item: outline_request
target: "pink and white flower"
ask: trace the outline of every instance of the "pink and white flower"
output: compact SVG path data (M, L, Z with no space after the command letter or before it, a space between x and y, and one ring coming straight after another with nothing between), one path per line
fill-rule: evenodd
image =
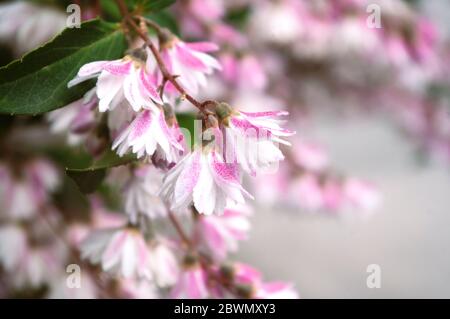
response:
M67 134L68 143L72 145L78 144L82 139L84 134L90 130L95 124L95 114L94 110L99 102L95 96L95 88L86 93L84 97L76 101L71 103L64 107L53 111L48 114L47 118L50 123L50 128L53 133L62 133Z
M275 282L261 283L256 286L256 291L253 298L258 299L298 299L299 297L298 293L294 289L292 284L283 282Z
M28 249L27 242L27 238L26 234L24 230L18 226L11 224L10 225L6 224L6 225L0 227L0 263L5 270L9 272L13 271L19 267L21 262L26 254Z
M234 274L233 272L234 282L237 284L246 286L249 288L246 296L245 297L257 299L294 299L299 298L298 293L294 289L292 284L277 281L275 282L263 282L261 273L256 269L248 265L241 263L235 263L233 268Z
M323 193L322 188L319 182L318 177L312 174L307 174L302 176L293 183L291 189L291 194L293 201L296 201L303 208L314 211L322 208L324 203Z
M192 203L198 212L207 215L214 213L218 214L222 214L229 199L236 203L245 204L244 196L249 198L253 197L241 186L239 178L238 165L225 163L219 154L208 146L205 147L196 149L184 158L173 168L168 172L164 179L162 188L160 193L167 202L171 204L171 209L179 211L185 209Z
M328 210L333 211L337 211L342 208L343 203L345 199L342 188L342 183L333 179L329 179L324 183L322 191L324 207Z
M173 288L170 294L171 298L178 299L182 298L195 299L200 299L207 298L209 295L207 284L207 274L196 260L195 262L184 265L184 268L180 274L176 284Z
M155 168L149 165L143 166L133 170L132 175L129 180L125 185L123 189L124 195L124 206L126 214L129 216L131 223L136 224L139 220L139 216L145 216L152 219L167 216L167 210L162 200L158 195L159 190L162 184L163 174Z
M145 110L140 112L130 125L117 137L113 144L112 148L113 150L117 149L117 153L122 156L131 148L132 152L136 154L138 158L142 157L145 155L151 156L157 151L163 154L169 162L174 162L179 158L175 155L185 151L183 147L171 131L167 125L165 117L163 112L159 110L155 111Z
M226 208L222 216L213 215L200 217L196 225L196 232L202 242L214 256L220 260L224 259L228 252L235 252L238 248L238 241L247 239L250 224L247 217L249 213L245 209L233 208Z
M15 56L19 57L25 53L30 51L50 40L59 32L63 30L67 25L67 17L59 10L47 6L43 6L23 1L13 1L0 4L0 42L8 45L13 49Z
M149 261L149 266L152 272L152 278L155 284L160 287L166 287L171 286L175 284L178 278L180 270L179 269L178 262L174 254L167 244L161 240L153 240L149 245L149 250L150 254Z
M131 299L157 299L161 298L157 288L153 283L147 280L143 279L121 279L119 290L122 298Z
M355 207L367 211L371 211L377 208L381 201L381 196L378 190L373 184L353 178L350 178L345 182L344 187L344 192L345 196L350 203Z
M199 86L206 86L206 75L212 74L215 69L220 70L221 67L218 61L207 53L218 50L218 46L213 43L207 42L199 42L187 43L182 41L175 36L171 35L169 40L162 44L162 57L169 70L170 73L177 76L181 85L186 89L193 94L198 93Z
M223 76L226 81L241 90L263 90L267 84L267 78L260 61L254 55L246 55L239 60L233 55L229 53L221 55L220 60L223 67Z
M274 117L287 115L288 113L283 111L263 112L252 113L231 111L229 115L224 117L219 114L223 119L226 128L225 132L226 136L226 157L227 162L231 162L236 161L244 171L253 175L262 170L267 170L285 158L278 147L278 143L289 145L291 144L280 137L292 136L296 132L281 128L278 121ZM221 104L226 109L227 107L223 103ZM226 110L223 112L227 113L230 112Z
M317 172L321 171L328 166L329 159L324 149L319 145L314 143L306 142L300 142L295 144L295 147L293 147L293 150L296 162L303 168L310 171Z
M150 108L154 107L153 101L162 105L162 101L157 91L157 87L156 78L152 75L153 70L147 70L146 63L138 58L127 55L122 59L110 61L99 61L88 63L81 67L76 77L67 84L69 88L81 82L94 78L98 78L96 87L96 91L99 102L99 109L101 113L113 109L125 98L136 112L144 108Z
M54 245L49 245L51 246L28 247L19 264L14 270L14 275L12 279L14 286L19 287L31 286L34 287L40 287L50 281L54 275L60 268L63 263L64 258Z
M83 259L87 259L94 264L100 264L103 270L119 274L126 278L137 277L151 279L152 275L149 266L149 249L140 231L134 228L129 227L125 228L116 228L97 230L90 234L81 244L81 255Z
M59 178L58 173L54 166L48 161L41 159L35 159L25 165L22 169L20 176L13 176L9 170L8 166L0 164L0 174L2 178L0 182L0 198L3 205L0 208L7 215L14 219L27 219L33 216L48 200L51 193L56 190L59 184Z

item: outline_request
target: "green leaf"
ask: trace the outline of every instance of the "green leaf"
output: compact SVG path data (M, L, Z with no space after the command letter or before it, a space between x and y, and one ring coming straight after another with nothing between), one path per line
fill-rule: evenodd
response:
M108 21L120 21L122 18L119 9L117 5L114 1L110 0L100 0L101 7L103 15Z
M226 21L231 24L238 28L242 28L245 24L247 21L251 11L249 6L244 6L239 8L231 10L228 12L225 18Z
M177 35L179 35L179 30L178 25L173 15L168 12L164 10L154 13L150 13L144 16L147 18L154 21L155 22L159 25L167 28L171 31Z
M154 12L157 11L161 10L172 5L177 1L175 0L147 0L148 4L146 5L146 9L147 9Z
M89 62L100 60L112 60L122 56L126 48L125 38L118 24L112 24L97 19L83 23L80 29L66 29L50 42L19 59L4 67L0 68L0 113L21 114L30 114L34 115L46 112L62 107L79 98L84 94L92 83L84 83L68 90L67 84L76 74L81 66Z
M108 149L100 158L95 160L91 160L89 163L83 162L79 165L74 165L70 167L66 167L66 170L71 171L81 172L86 171L93 171L105 169L118 166L127 164L132 162L136 160L136 156L133 154L129 154L122 157L118 156L113 150Z
M106 175L106 169L99 169L101 170L89 171L67 171L67 175L76 183L80 191L85 194L90 194L96 191L97 189L102 183Z
M97 190L101 185L106 175L106 172L108 168L124 165L136 160L136 156L132 154L120 157L112 150L108 149L98 160L91 160L90 164L82 160L79 165L75 165L70 167L66 167L66 174L75 182L82 193L89 194Z

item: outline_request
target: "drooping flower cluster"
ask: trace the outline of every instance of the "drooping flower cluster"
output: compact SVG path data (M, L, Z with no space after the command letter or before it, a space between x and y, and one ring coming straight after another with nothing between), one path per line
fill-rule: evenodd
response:
M155 155L169 164L177 162L184 151L183 137L174 118L170 116L170 106L164 103L163 80L148 48L146 49L136 49L122 59L111 61L100 61L88 63L81 68L75 78L69 82L69 87L92 78L97 78L96 93L99 111L122 112L122 114L131 114L131 122L124 124L110 123L110 127L122 129L116 136L113 147L121 157L130 150L139 157ZM195 79L189 79L186 83L204 84L204 75L213 72L209 65L219 66L216 60L203 52L215 47L211 43L185 43L174 37L171 41L173 45L166 47L165 59L171 66L170 71L185 74L195 74ZM123 123L124 118L119 116L115 120Z
M245 264L230 261L229 255L236 252L240 242L249 237L250 215L244 205L248 199L283 202L311 210L344 211L350 208L359 211L375 209L381 197L373 184L354 177L345 177L331 170L328 156L318 144L302 141L289 144L293 133L280 119L288 116L290 128L302 127L319 104L345 105L359 93L366 107L382 100L394 103L387 107L422 145L446 159L450 158L448 114L429 91L430 83L442 81L441 58L437 53L439 38L434 26L414 13L400 1L375 1L383 7L383 28L368 28L366 18L367 0L326 2L286 0L270 1L185 0L170 9L183 34L198 39L210 39L215 42L188 42L143 17L127 15L122 24L131 46L120 60L87 62L68 84L69 88L94 78L97 84L79 100L47 115L52 133L65 133L70 145L83 144L94 160L113 157L108 150L120 156L120 167L109 168L104 179L87 201L78 196L67 205L67 193L79 195L72 182L63 181L52 164L41 160L9 162L0 166L0 271L12 275L5 281L15 289L48 287L47 297L208 298L212 297L277 298L298 298L291 284L265 281L259 271ZM19 3L0 7L0 41L15 45L14 53L19 54L47 40L59 29L63 17ZM82 289L67 290L64 265L78 263L83 269ZM186 116L191 124L197 118L200 130L187 132L197 139L192 151L181 126L186 126ZM47 16L55 17L46 28L36 28ZM96 17L89 5L83 12L84 18ZM147 32L147 25L155 30L156 38ZM251 178L251 188L244 182L248 174ZM31 42L29 34L35 28L36 35ZM63 248L56 237L65 237ZM103 167L94 173L104 174ZM243 11L242 15L227 14Z
M173 218L171 211L181 214L192 206L200 216L194 218L192 241L198 243L198 249L210 254L219 262L226 259L228 253L236 251L238 242L246 238L249 225L245 215L238 210L228 208L231 202L243 205L246 198L254 198L242 187L242 172L253 175L284 158L277 146L279 142L289 144L279 137L291 136L293 132L281 128L275 118L287 112L270 112L252 113L235 111L225 103L211 102L211 110L206 117L205 107L201 106L201 123L204 129L199 142L191 153L184 154L187 149L171 105L178 94L185 94L178 86L190 93L197 93L198 89L206 84L206 76L222 68L217 60L206 53L219 49L215 45L207 42L195 43L185 43L165 30L159 34L161 59L171 76L176 76L176 80L170 80L155 60L149 48L134 50L120 60L91 62L82 67L75 78L69 82L69 87L92 78L97 78L94 104L98 104L98 114L107 113L110 117L108 124L113 139L112 148L121 157L131 151L137 158L152 162L127 169L117 168L112 175L109 182L115 183L124 197L123 209L128 216L128 225L100 228L76 241L81 244L81 256L92 263L100 265L103 271L137 282L147 281L156 290L172 286L171 297L201 297L214 296L216 288L208 285L209 270L198 259L197 252L189 252L181 263L181 268L169 244L173 241L155 234L152 225L154 221ZM57 126L56 118L70 130L76 114L64 120L56 114L53 118L53 127ZM206 141L211 131L218 136L217 140ZM165 171L165 176L161 184L160 177ZM201 216L215 213L219 216ZM80 105L88 104L84 98Z

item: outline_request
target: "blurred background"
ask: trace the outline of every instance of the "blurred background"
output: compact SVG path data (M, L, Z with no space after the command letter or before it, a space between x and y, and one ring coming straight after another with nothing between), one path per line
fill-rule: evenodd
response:
M199 97L231 101L236 105L248 105L248 110L288 108L292 114L287 125L298 132L278 180L272 177L247 183L257 195L249 239L242 242L234 259L257 266L268 280L293 281L302 298L450 298L450 173L450 116L448 80L450 76L450 2L446 0L420 1L381 0L372 2L382 5L383 29L373 32L365 27L366 6L373 1L341 0L334 2L297 0L257 1L182 0L157 18L160 23L187 39L211 39L222 47L217 56L224 66L224 76L214 75ZM65 12L34 7L21 13L32 17L19 32L10 18L12 11L0 10L0 61L3 65L47 40L65 25ZM80 134L56 114L35 119L21 118L15 122L23 127L36 124L73 146L84 145L93 154L108 144L91 131ZM358 185L360 201L332 203L310 201L329 181L344 189L352 176L371 183ZM381 269L381 288L367 288L367 266L377 264ZM302 183L304 175L313 176L320 186ZM176 111L186 114L194 110L181 102ZM92 7L83 19L95 17L97 13ZM0 296L4 276L0 268ZM0 247L0 257L10 252ZM301 12L293 18L290 9ZM52 7L56 1L47 1ZM0 150L6 156L6 147ZM33 129L31 136L39 134Z
M343 170L352 172L376 182L384 196L382 205L365 220L355 219L350 216L323 216L300 211L282 210L269 211L262 205L256 209L249 241L244 242L238 255L243 261L258 265L272 279L293 280L304 298L450 298L450 260L448 252L449 234L450 184L447 167L443 165L418 166L415 150L380 119L367 119L336 124L326 120L315 129L313 136L325 142L336 165ZM378 264L381 268L381 288L369 289L365 283L369 274L366 270L369 264Z
M344 171L375 181L383 195L383 204L365 220L356 220L350 216L322 216L302 211L283 210L269 211L261 204L253 218L253 225L250 240L244 243L238 255L242 260L261 265L262 270L273 279L294 280L303 298L450 298L450 257L449 253L450 235L450 183L448 166L442 163L423 161L419 158L416 148L387 123L384 116L347 119L338 122L318 110L319 119L314 127L303 128L303 132L325 144L336 167ZM450 2L443 0L421 2L421 9L446 35L450 33ZM381 288L369 289L365 283L369 274L366 270L369 264L378 264L381 268Z

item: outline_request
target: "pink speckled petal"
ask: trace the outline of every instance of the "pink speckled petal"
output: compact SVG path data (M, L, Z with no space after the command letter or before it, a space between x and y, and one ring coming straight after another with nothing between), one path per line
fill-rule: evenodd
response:
M177 45L175 48L176 51L176 55L181 64L182 64L187 67L192 69L198 71L206 72L208 69L207 65L200 59L193 54L190 50L182 45Z
M240 111L240 113L241 113L248 117L257 118L268 118L272 117L285 116L289 115L289 112L287 111L274 111L256 112L246 112Z
M150 129L152 121L152 115L151 111L146 110L139 114L137 118L132 122L132 130L129 136L130 141L132 141L143 136Z
M162 104L163 104L163 101L162 101L152 80L150 75L146 73L145 69L143 68L142 67L139 73L139 83L142 87L145 90L143 90L151 99L157 103Z
M210 42L192 42L190 43L185 43L186 46L190 49L195 51L204 52L211 52L219 50L219 46L214 43Z
M122 251L122 247L128 235L124 232L117 232L111 239L102 257L102 264L103 270L107 271L114 267L120 260L121 255Z
M104 66L112 62L110 61L95 61L97 62L93 62L83 65L80 69L78 73L79 78L80 77L84 77L92 75L96 73L100 73L103 69Z
M191 197L194 188L198 181L200 174L202 164L201 163L201 154L198 150L190 155L190 157L187 162L185 162L183 169L179 176L175 185L174 193L174 197L175 205L183 205L187 199Z
M131 61L127 61L125 62L121 60L117 60L108 63L103 66L103 70L104 70L114 75L123 76L129 74L130 71L132 66L132 62Z

